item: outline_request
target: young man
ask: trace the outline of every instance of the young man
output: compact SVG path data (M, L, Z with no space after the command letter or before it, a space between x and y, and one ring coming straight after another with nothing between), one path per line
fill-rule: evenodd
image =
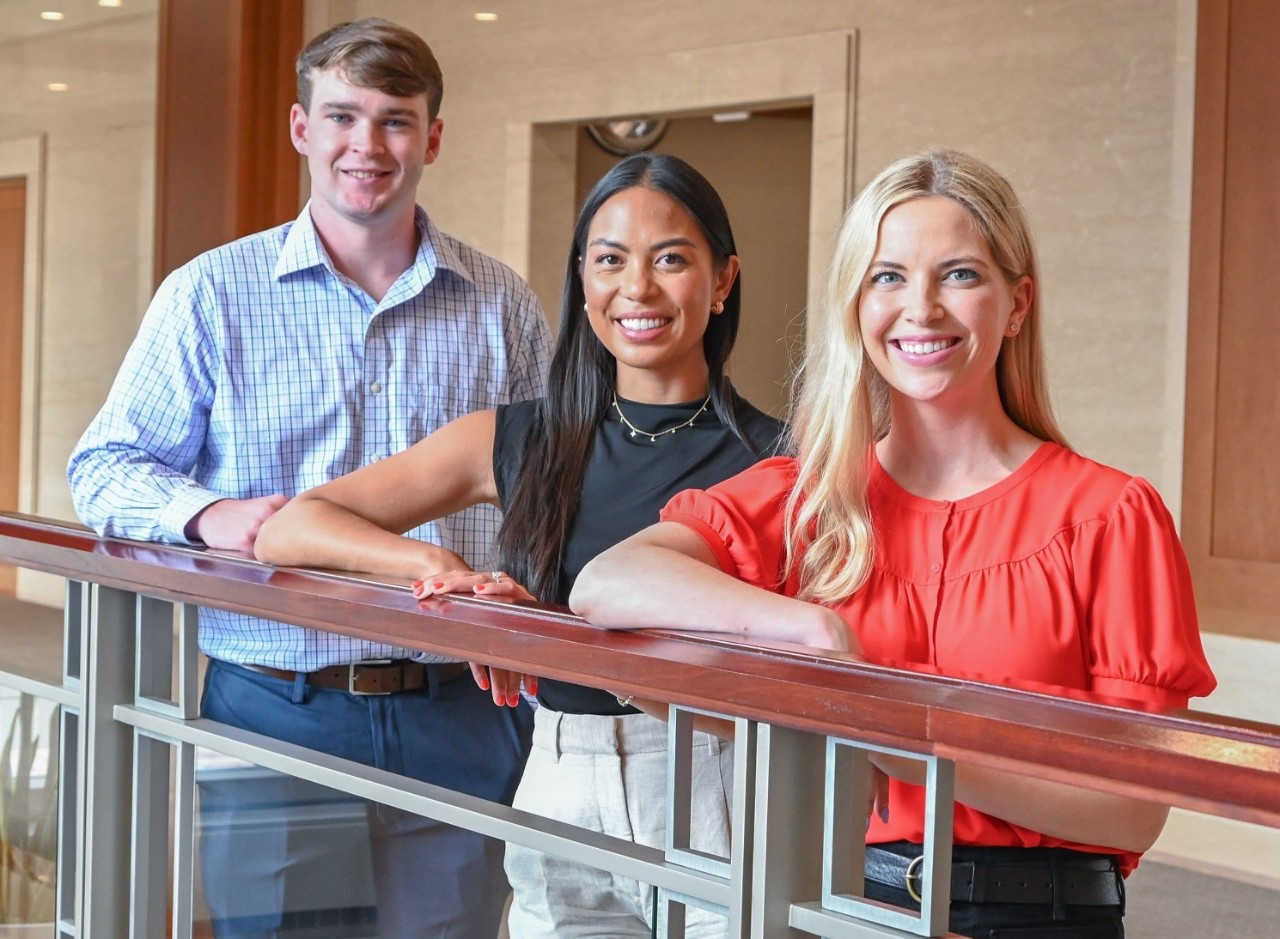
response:
M527 285L506 267L440 232L414 200L419 178L440 152L442 78L433 54L421 37L388 21L372 19L337 26L312 40L298 57L298 101L290 113L290 135L310 168L311 199L296 221L213 250L172 273L158 290L105 404L76 447L68 471L78 513L102 534L250 551L260 524L294 494L407 447L439 426L470 411L537 396L544 383L549 343L545 317ZM201 707L205 717L490 799L510 801L528 750L529 708L497 708L455 662L430 662L405 650L216 610L201 610L200 643L210 659ZM379 806L368 807L380 936L494 937L507 891L498 842ZM299 780L275 779L261 787L201 781L205 893L221 936L275 936L311 914L289 909L290 877L316 877L301 857L296 831L280 826L237 843L238 819L262 804L323 799ZM425 526L416 535L441 547L441 570L486 563L498 518L487 506Z

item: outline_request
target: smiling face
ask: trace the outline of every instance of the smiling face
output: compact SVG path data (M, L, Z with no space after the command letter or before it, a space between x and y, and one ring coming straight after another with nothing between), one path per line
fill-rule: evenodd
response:
M581 263L584 292L592 330L617 361L617 394L630 399L656 403L691 401L708 393L708 369L702 342L714 306L723 303L738 272L738 259L732 256L719 268L701 227L683 206L664 192L637 186L615 194L601 205L591 222Z
M995 368L1005 338L1015 336L1029 310L1034 288L1029 276L1010 283L992 255L991 249L964 205L946 197L928 196L904 202L889 210L882 219L874 258L862 283L857 308L861 336L871 362L890 387L896 406L906 401L987 406L999 400Z
M315 70L309 111L295 103L291 112L291 136L297 151L307 157L311 180L312 213L318 226L347 221L370 227L412 219L416 190L424 166L434 162L439 152L442 122L429 119L426 94L400 98L349 83L338 69Z

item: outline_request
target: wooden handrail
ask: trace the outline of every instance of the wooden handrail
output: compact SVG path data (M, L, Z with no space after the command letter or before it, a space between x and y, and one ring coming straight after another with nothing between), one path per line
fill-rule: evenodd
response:
M787 646L746 646L717 636L659 631L629 632L596 628L561 608L459 597L417 602L405 586L319 572L272 568L247 558L175 546L99 538L80 526L0 512L0 562L173 600L233 610L380 642L474 660L787 727L1020 772L1280 828L1280 727L1187 711L1158 714L863 663L846 656Z

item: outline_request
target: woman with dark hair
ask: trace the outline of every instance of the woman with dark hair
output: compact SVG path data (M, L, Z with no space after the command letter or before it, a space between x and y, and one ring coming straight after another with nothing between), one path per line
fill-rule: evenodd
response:
M784 427L737 395L725 372L740 318L739 262L727 214L714 188L693 167L670 155L638 154L621 161L596 184L580 211L568 260L558 340L544 397L462 417L404 452L298 496L264 525L254 548L262 561L363 571L413 578L416 596L463 591L565 603L580 569L596 554L654 522L666 501L682 489L710 487L776 451ZM663 722L605 691L564 682L526 678L526 687L539 695L533 747L515 802L515 807L656 847L664 840L667 731ZM510 844L506 864L515 894L509 925L513 937L578 935L649 936L652 923L652 887ZM728 854L732 747L701 732L695 735L691 847L707 853ZM485 502L503 508L498 570L474 573L452 552L398 535L434 518ZM518 706L521 675L472 665L477 678L499 704ZM691 907L685 929L689 937L724 935L724 919Z

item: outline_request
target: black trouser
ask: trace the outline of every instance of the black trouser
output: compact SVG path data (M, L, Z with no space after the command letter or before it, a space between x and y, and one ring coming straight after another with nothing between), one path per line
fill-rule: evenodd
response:
M1124 892L1122 879L1112 860L1112 870L1101 877L1114 877L1117 902L1079 904L1062 901L1072 893L1062 885L1076 864L1098 867L1100 856L1061 848L988 848L957 846L953 852L953 864L1025 866L1033 878L1043 878L1051 883L1050 892L1058 901L1036 902L970 902L953 898L948 925L952 932L974 939L1123 939ZM904 885L899 887L868 879L865 883L866 897L914 911L921 909ZM906 842L873 846L908 859L919 855L922 847Z

